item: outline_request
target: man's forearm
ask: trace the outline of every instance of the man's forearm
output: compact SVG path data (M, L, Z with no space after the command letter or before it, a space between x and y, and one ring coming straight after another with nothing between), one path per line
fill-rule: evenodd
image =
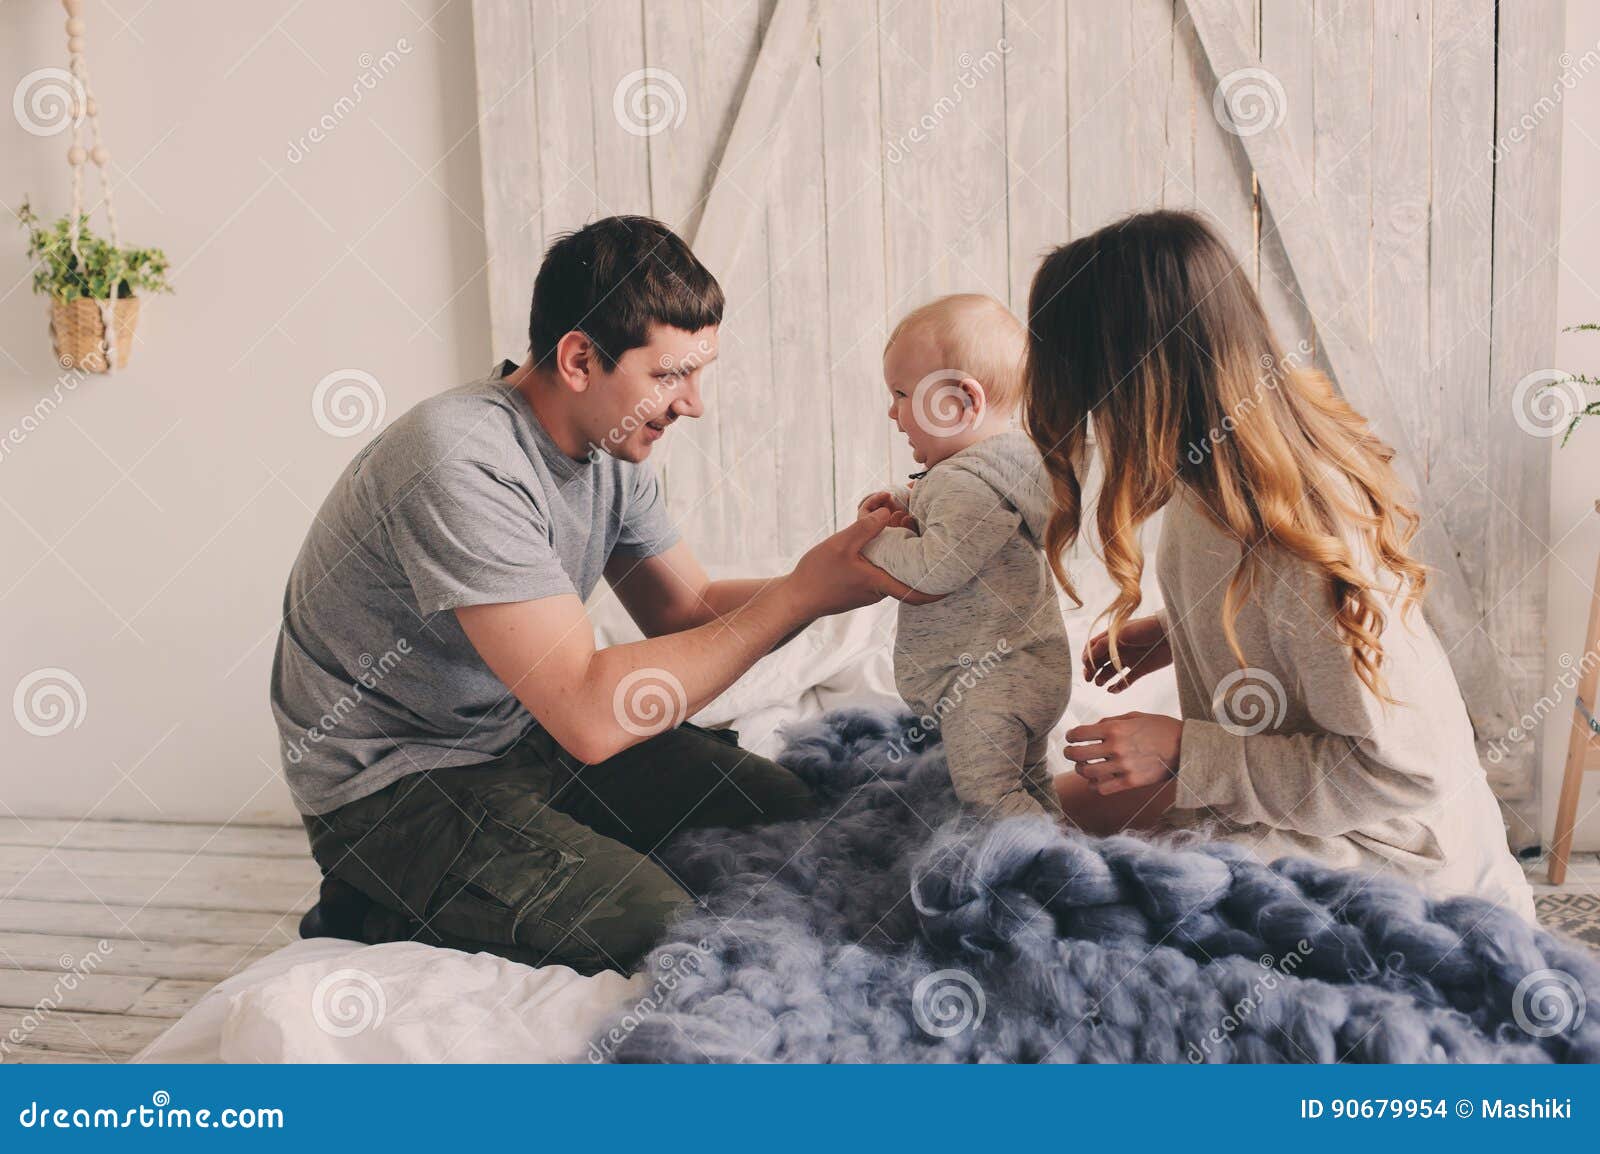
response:
M727 583L712 591L711 604L730 606L725 613L700 624L678 627L689 616L678 601L664 595L665 580L630 582L624 572L608 577L638 618L640 602L658 602L645 640L596 651L590 622L575 592L517 602L487 603L456 608L457 619L480 657L521 703L569 753L589 763L602 761L645 738L676 725L709 702L780 641L818 617L870 605L886 595L911 597L912 593L861 558L861 547L883 528L887 515L875 514L859 520L808 550L790 574L768 580ZM710 585L689 556L680 553L676 572L654 574L659 578L679 577L687 600L698 604Z
M748 587L730 592L737 602L730 610L697 626L674 633L596 651L588 665L583 695L588 701L609 703L607 713L592 718L583 751L571 750L591 762L605 759L659 730L671 727L710 702L764 655L811 621L791 585L781 578L744 582L718 582L713 585Z
M689 624L693 627L726 616L742 608L758 593L780 578L774 577L762 578L721 580L709 582L702 591L695 619Z
M754 596L779 578L774 577L754 579L731 579L709 583L703 597L704 605L715 612L709 612L705 620L727 616L738 611ZM781 648L811 625L811 619L806 619L777 641L767 652Z

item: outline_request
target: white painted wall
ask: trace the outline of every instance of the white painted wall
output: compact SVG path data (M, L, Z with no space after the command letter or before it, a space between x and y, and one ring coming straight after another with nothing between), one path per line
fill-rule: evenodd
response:
M1555 809L1567 748L1573 696L1560 680L1567 671L1562 658L1581 659L1600 544L1600 515L1593 504L1600 498L1600 418L1593 418L1580 427L1564 449L1553 438L1547 672L1552 700L1560 693L1559 706L1550 716L1544 747L1544 828L1547 839L1553 834ZM1557 323L1563 327L1583 323L1600 323L1600 250L1600 71L1594 64L1600 53L1600 4L1568 2L1567 43L1574 73L1585 70L1563 101L1562 221ZM1600 333L1561 333L1557 339L1556 368L1600 376ZM1600 774L1589 774L1581 797L1575 848L1600 849Z
M361 6L211 5L192 0L151 5L89 3L89 59L119 180L117 201L126 239L164 245L177 267L177 295L147 302L132 368L117 377L89 379L17 443L0 447L0 813L270 820L293 813L278 776L265 685L285 572L317 502L364 437L334 438L312 419L311 396L319 380L338 369L361 368L380 382L389 416L482 368L488 333L469 5L374 0ZM1556 684L1559 654L1580 649L1600 536L1600 419L1553 456L1548 683ZM1600 248L1600 113L1592 74L1564 105L1563 260L1557 323L1600 319L1600 274L1588 261ZM28 292L20 235L6 230L11 247L0 281L0 441L57 386L42 300ZM67 207L66 136L36 137L0 114L0 201L8 211L26 194L47 214ZM0 97L36 68L65 65L60 9L42 1L0 5ZM80 723L48 738L26 733L6 708L14 687L34 670L66 668L85 690ZM1576 58L1600 42L1600 6L1569 3L1567 43ZM1600 335L1562 335L1556 364L1600 371ZM1546 743L1545 822L1549 830L1565 744L1565 719ZM1585 791L1580 845L1600 846L1600 774ZM398 61L351 110L334 110L387 51ZM325 139L286 155L325 115L335 117Z
M90 1L87 53L118 181L115 198L125 240L164 246L175 266L176 295L146 301L135 356L127 373L86 380L19 443L0 445L0 814L265 820L293 815L278 769L266 687L285 576L316 505L365 436L329 436L312 418L312 390L331 371L360 368L379 381L389 416L485 368L488 340L470 7L464 0L369 0L361 5ZM20 231L0 230L0 439L19 427L57 382L43 299L30 294ZM68 207L67 135L29 135L7 106L0 118L0 200L8 215L26 193L41 212L60 215ZM33 70L67 63L61 6L34 0L0 5L0 96ZM9 707L18 680L45 666L67 669L84 687L80 723L48 738L23 731ZM287 154L326 115L333 128L296 163Z

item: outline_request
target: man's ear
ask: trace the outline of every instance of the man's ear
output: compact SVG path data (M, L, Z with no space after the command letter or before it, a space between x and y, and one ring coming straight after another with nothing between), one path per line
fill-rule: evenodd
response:
M558 379L573 392L585 392L588 386L590 373L598 369L597 352L587 335L577 330L567 332L559 341L555 351L554 362Z

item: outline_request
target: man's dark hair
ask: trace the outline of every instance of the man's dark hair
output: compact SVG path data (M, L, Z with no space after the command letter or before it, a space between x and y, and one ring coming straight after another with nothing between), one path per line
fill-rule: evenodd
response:
M643 216L611 216L560 237L549 247L535 281L529 323L529 344L537 367L549 364L559 341L574 329L585 334L594 345L605 369L610 370L625 351L648 343L651 324L661 324L692 332L721 323L725 299L718 283L681 238L660 222Z

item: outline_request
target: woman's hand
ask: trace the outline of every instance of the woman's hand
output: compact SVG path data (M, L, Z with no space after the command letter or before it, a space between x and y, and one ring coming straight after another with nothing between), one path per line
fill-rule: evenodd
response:
M1152 615L1133 619L1125 624L1119 636L1118 654L1124 665L1120 673L1111 662L1108 632L1102 632L1091 639L1085 649L1083 661L1084 679L1098 686L1108 686L1111 693L1119 693L1147 674L1166 667L1172 663L1173 657L1165 628L1160 617Z
M1101 796L1136 788L1161 784L1176 776L1181 751L1182 721L1169 716L1137 712L1102 719L1098 722L1074 727L1066 732L1066 758L1076 763L1076 771Z
M890 491L878 491L865 498L858 507L857 515L859 519L879 509L889 509L891 514L886 527L906 528L915 532L917 527L907 508L899 503Z

